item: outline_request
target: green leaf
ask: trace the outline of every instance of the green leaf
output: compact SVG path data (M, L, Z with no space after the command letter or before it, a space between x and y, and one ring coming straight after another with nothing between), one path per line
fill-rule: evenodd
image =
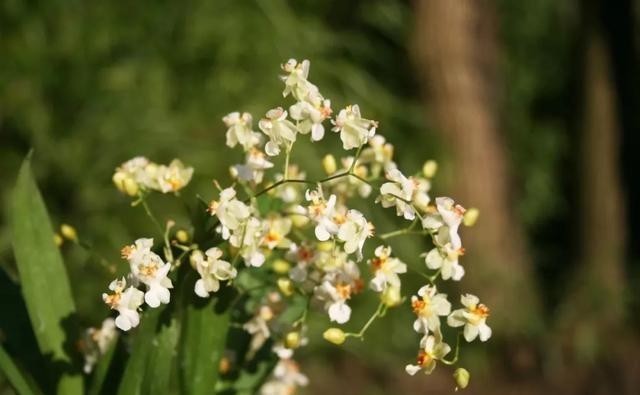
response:
M117 337L111 341L111 342L104 354L100 356L99 360L95 367L88 395L100 395L104 381L111 366L111 362L115 353L116 348L118 343L118 337Z
M174 318L168 326L163 326L153 341L153 346L148 357L147 370L144 386L144 393L158 395L165 394L169 394L171 389L171 379L177 352L177 347L180 330L180 323Z
M79 374L69 373L71 358L64 345L72 343L73 339L67 339L65 328L73 330L74 324L75 308L64 264L60 252L54 242L54 234L46 208L31 171L29 155L23 163L19 173L16 185L11 197L11 209L10 222L14 252L19 273L22 292L40 351L44 354L50 356L55 364L60 364L63 372L58 383L58 393L68 395L83 394L83 381Z
M39 389L33 389L29 379L25 376L15 364L11 358L6 352L2 346L0 346L0 368L6 377L17 393L19 395L33 395L42 393Z
M141 317L141 323L139 327L134 330L133 348L125 369L118 391L118 395L135 395L142 394L142 387L144 382L148 357L152 350L156 327L162 309L153 309Z
M219 363L224 351L230 319L229 305L234 292L229 288L225 288L208 299L186 298L191 302L185 307L183 323L183 332L181 342L181 378L185 393L192 395L199 395L212 394L219 375ZM193 295L193 285L195 281L194 276L186 276L184 292Z

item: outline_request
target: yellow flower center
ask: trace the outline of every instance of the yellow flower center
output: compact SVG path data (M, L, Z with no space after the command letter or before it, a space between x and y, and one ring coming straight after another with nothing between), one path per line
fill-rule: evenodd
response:
M417 364L422 367L431 362L433 358L429 354L424 351L420 351L417 357Z

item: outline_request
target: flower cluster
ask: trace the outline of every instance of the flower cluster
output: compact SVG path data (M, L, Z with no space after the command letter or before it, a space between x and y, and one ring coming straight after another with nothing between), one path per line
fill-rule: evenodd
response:
M130 196L136 196L141 193L148 191L158 191L162 193L177 192L190 182L193 172L193 168L184 166L180 160L175 159L168 165L160 165L150 161L146 157L139 156L127 161L117 168L115 173L112 179L117 188L122 192Z
M427 161L422 171L410 176L403 174L394 161L394 148L378 131L379 123L363 117L359 105L350 105L334 114L331 103L309 79L310 63L291 59L282 65L283 96L293 98L293 104L268 110L254 129L253 116L246 112L233 112L223 117L227 147L241 149L242 162L230 167L231 181L225 189L215 180L217 189L203 214L212 225L202 248L196 243L187 243L187 234L169 241L169 225L164 233L163 256L153 251L153 239L143 238L122 249L122 256L129 264L129 275L112 282L109 287L112 293L103 295L104 302L119 313L113 324L124 331L138 326L142 304L154 309L170 302L173 285L180 287L181 278L177 270L183 258L188 259L194 271L188 290L200 298L216 298L227 287L234 288L243 302L236 327L245 331L249 339L245 359L255 358L266 346L280 359L272 374L259 390L263 394L292 393L296 387L306 385L307 380L293 360L294 351L305 344L306 318L316 309L337 325L347 324L352 318L352 299L368 290L380 300L378 308L358 332L346 332L338 327L328 328L323 337L338 345L350 337L362 338L371 324L388 310L404 303L402 279L410 270L428 281L409 301L416 318L412 328L421 335L417 363L406 366L408 374L433 371L438 360L448 365L457 364L460 342L453 348L445 342L441 319L468 341L489 339L492 330L485 324L490 310L473 295L461 296L462 308L452 311L451 301L435 287L438 281L460 281L466 272L458 259L465 254L459 231L465 217L465 209L448 197L431 197L432 180L437 168L435 162ZM140 156L120 165L113 178L118 189L138 199L153 218L146 201L148 191L177 192L189 182L193 171L175 160L168 166L157 165ZM341 158L327 155L321 161L326 176L321 179L308 179L305 171L290 161L298 135L309 135L312 142L322 141L328 124L339 134L343 149L356 151ZM371 213L355 208L353 198L368 198L375 194L375 207L392 208L407 226L380 234L368 217ZM390 240L396 237L416 235L430 245L418 264L410 257L401 257ZM453 349L455 357L447 359Z

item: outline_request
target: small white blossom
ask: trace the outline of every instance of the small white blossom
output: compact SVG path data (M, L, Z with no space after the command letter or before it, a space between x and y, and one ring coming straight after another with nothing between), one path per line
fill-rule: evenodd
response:
M85 332L81 344L84 357L84 363L83 370L86 374L90 374L100 357L104 354L115 339L117 335L115 320L112 318L106 318L103 322L100 328L88 328Z
M142 238L135 241L134 245L127 246L122 249L122 257L129 261L132 275L139 281L147 286L147 290L144 295L145 301L152 308L158 307L161 303L168 304L170 300L170 293L169 289L173 288L172 282L167 276L171 267L171 263L165 263L160 256L151 251L153 244L153 239L146 238Z
M311 133L311 137L312 141L319 141L324 137L325 129L322 123L332 114L330 101L317 94L310 94L305 101L300 101L290 107L289 110L291 118L299 122L298 126L300 133L305 134Z
M376 258L370 260L369 263L374 272L374 277L371 281L370 286L375 292L382 292L390 287L399 289L401 283L398 274L406 273L408 266L397 258L391 256L391 247L379 246L374 251Z
M368 139L374 136L377 128L377 122L371 120L365 119L361 117L360 110L358 105L353 105L341 110L336 118L333 122L334 126L332 130L336 132L340 132L340 136L343 143L343 149L348 150L360 147L368 141Z
M237 270L228 262L220 259L224 253L218 248L214 247L207 250L204 255L200 250L194 251L191 256L191 261L194 265L201 278L196 281L194 290L197 295L204 298L208 297L210 293L219 291L220 286L220 282L233 279L237 274Z
M261 151L256 148L252 148L247 151L246 164L240 164L233 166L231 171L233 176L243 181L250 181L256 184L260 184L263 179L265 170L272 168L274 164L266 159L266 155Z
M298 388L299 387L308 385L308 379L305 375L301 373L297 363L290 359L281 359L275 367L271 377L263 384L259 391L259 395L292 395L296 393Z
M267 305L262 305L255 316L243 325L243 329L253 336L249 347L251 353L254 353L262 347L262 346L271 335L271 331L269 327L269 323L274 317L273 309Z
M372 224L368 222L362 213L354 209L348 211L345 222L340 225L337 236L341 241L345 242L344 249L348 254L355 253L358 261L362 260L362 249L366 239L372 236L374 228Z
M134 327L138 326L140 319L138 309L142 304L144 300L144 293L133 287L127 287L126 280L123 278L119 280L115 280L110 283L109 288L114 294L102 294L103 301L113 310L117 310L119 314L115 320L115 325L123 331L127 331Z
M270 156L275 156L279 154L281 145L290 146L296 139L296 135L298 131L296 127L291 121L287 120L287 112L280 107L267 111L266 117L260 120L259 125L261 131L270 138L265 147L265 152Z
M441 360L451 351L451 347L442 341L441 336L428 335L423 338L420 343L421 350L418 355L416 365L410 364L405 367L406 372L411 375L415 375L418 371L423 370L426 375L432 373L436 366L436 361Z
M457 327L464 326L463 334L468 343L472 341L478 337L483 342L488 340L492 334L491 328L485 323L489 315L489 308L479 302L479 298L471 294L461 295L461 303L465 308L453 311L449 316L447 320L448 325L452 327Z
M290 218L274 216L264 221L263 226L263 231L264 235L262 244L272 251L275 248L289 248L292 241L285 237L291 232L292 222Z
M395 206L396 210L398 216L402 216L408 220L413 220L416 213L411 203L413 199L414 192L416 191L416 185L412 179L406 177L397 169L392 169L386 174L386 178L392 182L383 183L379 190L381 195L378 199L383 207L387 208Z
M450 243L448 243L440 249L439 247L434 248L425 255L425 263L428 268L434 270L440 270L440 274L443 280L451 279L459 282L465 273L463 266L459 264L458 257L464 254L464 249L462 248L455 250L452 248Z
M280 76L285 84L285 88L283 92L283 97L287 97L290 93L297 101L303 101L310 94L318 94L318 88L313 84L308 81L310 63L308 60L304 60L298 63L295 59L290 59L280 67L289 75Z
M252 130L252 115L246 112L241 114L238 112L234 112L225 116L222 120L228 128L226 135L226 145L232 148L239 144L242 146L245 151L248 151L256 145L260 143L260 135Z
M176 192L185 187L191 180L193 173L193 167L185 167L181 161L177 159L175 159L167 166L162 165L158 167L156 175L155 175L159 189L163 193Z
M230 244L235 247L240 249L240 253L244 260L246 265L256 267L261 267L265 260L265 256L261 248L264 238L264 227L261 221L255 217L250 217L245 223L243 227L236 230L229 239Z
M320 286L316 287L314 295L325 303L325 309L329 316L330 320L341 324L345 323L350 319L351 313L351 309L347 302L353 294L360 292L362 287L362 282L357 265L352 261L348 261L338 270L328 274Z
M426 216L423 220L423 228L431 230L437 230L437 235L435 240L438 244L443 245L451 242L451 247L455 250L459 250L462 246L461 240L458 234L458 230L463 218L466 209L460 205L455 203L453 199L446 197L438 197L436 200L436 208L437 212Z
M328 200L325 200L321 189L319 186L317 190L307 190L305 196L307 201L311 202L308 208L308 214L311 219L316 222L315 233L316 236L319 241L327 241L334 235L338 233L338 226L333 220L335 212L336 199L336 195L331 195Z
M241 225L250 215L249 207L236 198L236 191L230 187L220 191L220 196L218 201L212 201L209 206L208 210L211 215L217 216L222 227L221 230L222 235L225 240L229 238L231 231L235 231L242 226Z
M426 285L419 289L418 296L412 296L411 300L412 304L412 308L417 317L413 326L415 331L427 334L429 331L434 332L439 332L440 328L440 320L439 316L447 316L451 310L451 305L445 294L437 293L436 286Z

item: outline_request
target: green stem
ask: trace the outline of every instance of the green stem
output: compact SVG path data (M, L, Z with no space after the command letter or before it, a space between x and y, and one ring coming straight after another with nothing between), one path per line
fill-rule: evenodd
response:
M142 195L139 196L139 201L142 205L147 215L151 220L157 228L159 230L160 234L164 234L164 230L157 218L155 217L146 201L145 197Z
M441 362L447 365L453 365L458 362L459 355L460 343L460 339L462 335L462 332L458 332L456 343L454 356L452 360L441 359Z
M374 313L364 325L358 333L346 333L345 335L348 337L354 337L362 339L365 333L375 320L375 319L379 317L385 305L381 302Z

